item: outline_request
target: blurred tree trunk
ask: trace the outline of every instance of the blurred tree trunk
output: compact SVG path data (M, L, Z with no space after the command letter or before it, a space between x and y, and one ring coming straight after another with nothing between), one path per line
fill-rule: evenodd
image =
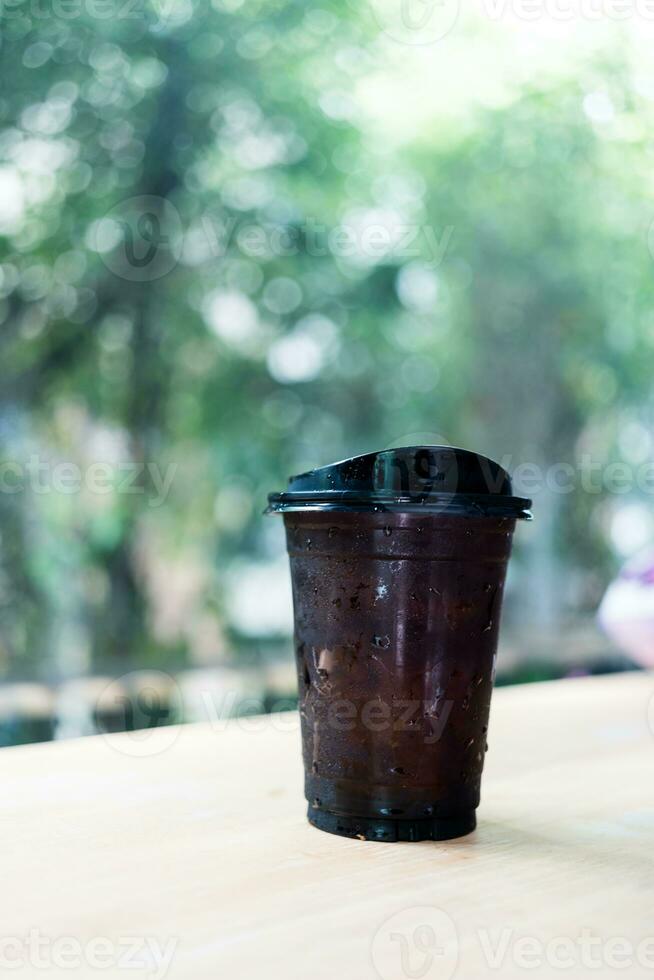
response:
M107 601L94 627L94 660L104 662L119 658L128 663L140 661L147 657L150 632L147 621L147 600L134 552L140 517L147 504L147 464L157 461L158 442L165 420L169 372L162 351L164 331L171 328L165 317L166 276L155 281L134 282L114 277L115 303L120 308L129 310L132 320L130 373L123 422L128 433L131 459L140 472L135 482L143 492L125 496L120 509L124 516L123 531L114 547L102 556L108 583ZM153 196L166 200L179 184L180 178L174 166L176 137L183 131L184 109L188 86L182 46L164 39L157 54L168 70L146 138L141 184L128 196Z

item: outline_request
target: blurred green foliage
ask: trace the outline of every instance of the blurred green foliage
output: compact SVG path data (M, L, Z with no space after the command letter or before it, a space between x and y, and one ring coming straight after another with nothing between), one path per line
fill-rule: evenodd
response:
M315 8L292 2L134 4L126 0L44 3L21 0L3 8L0 195L2 210L1 449L5 463L1 500L0 673L62 675L109 664L204 662L284 638L284 616L273 609L282 528L261 517L267 491L282 488L288 474L352 454L404 442L447 441L492 454L510 465L567 462L579 470L583 459L643 461L641 438L651 420L652 258L648 246L652 108L617 55L592 64L582 78L537 84L500 109L479 108L455 136L442 140L436 123L406 144L384 143L357 110L356 87L385 57L378 30L364 10L334 3ZM612 567L610 529L614 499L606 492L561 494L545 489L535 494L537 522L523 534L508 609L509 619L541 627L593 608ZM53 487L53 468L64 461L86 471L97 462L110 465L109 493ZM151 466L174 475L164 501L159 500ZM239 617L230 599L240 589L255 593ZM116 486L130 472L131 493Z

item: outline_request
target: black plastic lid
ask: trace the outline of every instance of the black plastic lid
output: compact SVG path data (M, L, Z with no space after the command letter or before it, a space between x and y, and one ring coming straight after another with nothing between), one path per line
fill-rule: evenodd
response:
M267 513L318 510L446 512L462 516L503 516L531 520L530 499L512 496L511 480L508 474L500 465L486 457L466 450L442 446L419 446L385 450L351 458L289 478L287 491L269 494Z

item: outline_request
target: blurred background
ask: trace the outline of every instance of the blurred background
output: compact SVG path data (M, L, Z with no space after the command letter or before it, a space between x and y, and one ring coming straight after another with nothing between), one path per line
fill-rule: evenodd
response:
M282 489L289 475L357 453L403 444L454 444L493 456L514 474L516 490L534 499L534 523L519 526L507 590L498 670L501 683L628 668L650 662L648 545L654 534L653 360L654 352L654 81L650 72L654 17L646 3L480 0L460 9L455 0L366 0L357 4L224 0L5 0L2 10L2 83L0 101L0 399L0 745L207 715L207 690L220 716L288 707L294 695L290 591L281 520L262 517L268 491ZM632 555L639 564L627 568L599 626L597 612L607 587Z

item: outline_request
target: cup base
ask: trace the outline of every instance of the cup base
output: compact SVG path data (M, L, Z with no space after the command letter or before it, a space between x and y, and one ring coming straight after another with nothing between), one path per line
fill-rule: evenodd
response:
M474 809L466 810L452 816L410 820L380 819L339 815L326 810L319 810L309 805L307 814L309 822L317 828L329 833L349 838L390 843L395 842L413 842L429 840L437 841L461 837L474 831L476 824L476 813Z

